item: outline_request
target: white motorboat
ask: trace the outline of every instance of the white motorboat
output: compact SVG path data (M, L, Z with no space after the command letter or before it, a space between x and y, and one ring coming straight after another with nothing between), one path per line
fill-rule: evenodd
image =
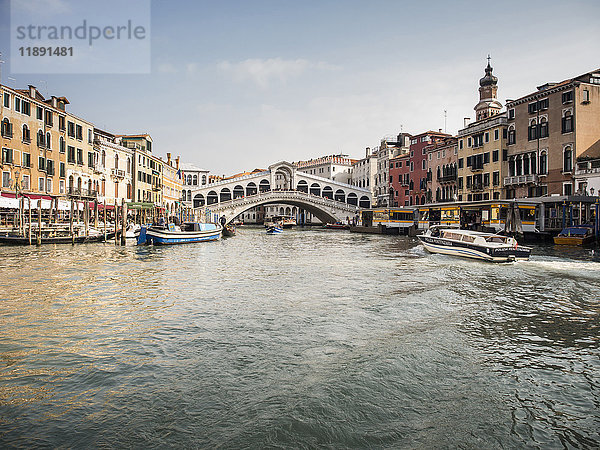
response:
M519 245L515 238L496 234L448 228L431 227L426 233L417 237L428 251L432 253L437 253L495 262L506 262L518 260L528 260L532 248Z

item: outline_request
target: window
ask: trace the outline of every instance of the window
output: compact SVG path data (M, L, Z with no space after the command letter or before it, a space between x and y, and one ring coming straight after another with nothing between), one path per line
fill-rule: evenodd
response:
M39 157L38 158L38 168L40 171L44 171L45 170L46 162L45 158L41 156Z
M483 156L483 162L484 164L488 164L490 161L490 154L489 152L485 152Z
M573 118L572 114L570 110L566 110L563 114L562 123L561 129L563 134L573 132Z
M572 183L568 182L563 184L563 195L568 196L572 195L573 190L573 186Z
M65 162L60 162L59 165L59 177L64 178L66 174Z
M490 136L489 132L486 132L484 136L485 136L485 143L488 143L490 139Z
M493 185L495 186L499 186L500 184L500 173L499 171L495 171L494 173L493 171Z
M12 164L13 162L13 150L8 148L2 148L2 163L5 164Z
M4 93L3 96L3 103L5 108L10 108L10 94L6 93Z
M88 143L93 143L93 134L92 129L88 129Z
M37 146L41 148L44 148L45 146L45 136L43 131L41 130L39 130L37 134Z
M544 150L540 155L539 174L544 176L547 172L547 154Z
M508 110L508 120L513 120L515 117L515 112L514 108L512 108Z
M470 137L467 140L467 147L471 147L472 145L472 141Z
M572 150L570 146L566 146L563 151L563 172L571 172L572 170Z
M88 152L87 157L88 155L88 167L93 168L94 166L94 153L92 152Z
M426 168L427 161L425 160L426 159L422 160L422 169L425 170Z
M194 186L198 184L198 176L199 175L195 174L193 176L193 184Z
M46 173L49 175L54 175L55 173L54 161L49 159L47 159L46 162Z
M537 103L533 102L535 103L530 103L528 106L528 110L529 114L532 114L537 112Z
M542 117L540 120L539 128L538 133L540 138L543 138L548 137L548 122L546 118Z
M584 89L582 92L582 103L588 103L590 102L589 97L589 91L588 89Z
M22 180L22 184L21 186L23 190L29 190L30 188L30 179L29 175L24 175Z
M17 97L15 97L15 111L20 112L21 110L21 99Z
M80 125L76 125L76 139L81 140L82 140L82 126Z
M68 148L67 161L74 164L76 161L76 156L75 147L71 146L68 146Z
M538 111L540 111L547 110L549 106L549 100L550 99L546 98L538 101Z
M494 139L495 141L499 140L499 129L495 129L494 132Z
M77 164L79 165L83 165L83 150L79 148L77 150Z
M463 158L459 158L458 161L458 168L463 168L464 166L464 160Z
M498 162L499 160L499 150L494 150L492 153L492 162Z
M63 137L61 136L59 139L59 152L61 153L65 153L65 142Z
M117 169L119 168L119 159L118 154L115 154L114 161L114 168Z
M64 131L65 129L65 117L63 116L59 116L59 129L60 131Z
M40 192L44 192L45 188L45 178L41 177L39 178L38 179L38 189Z
M50 127L54 126L53 125L53 116L52 111L46 110L45 113L45 124Z
M31 155L28 153L23 153L23 157L22 166L26 168L32 167L31 166Z
M2 137L8 138L12 138L13 134L13 126L8 119L9 118L5 118L2 120L1 127L1 133Z
M68 124L67 131L67 135L70 137L74 138L75 136L75 126L74 122L68 121L67 126Z
M529 141L537 139L538 135L537 130L538 130L537 125L535 120L532 120L528 128L528 139Z
M508 151L507 149L503 149L502 157L502 161L507 161L508 159Z
M461 140L463 139L459 140L459 149L463 149L463 140Z
M65 182L64 180L60 180L59 183L59 193L64 194L65 192Z
M410 163L410 171L412 172L414 169L414 164L412 160Z
M42 108L38 106L36 108L36 116L37 120L43 120L43 108Z
M483 185L487 187L490 183L490 174L488 173L484 173L483 178Z
M3 172L2 175L2 187L6 188L10 188L11 187L11 183L10 172Z
M536 155L535 153L531 153L530 158L531 173L534 174L536 174Z
M463 179L464 178L460 177L458 179L458 189L463 189Z
M50 150L51 150L51 135L48 131L48 133L46 133L46 148Z
M25 124L24 123L22 130L22 139L23 143L29 144L30 142L30 131L27 125Z
M562 103L565 104L572 103L573 99L573 91L567 91L569 92L564 92L562 95Z

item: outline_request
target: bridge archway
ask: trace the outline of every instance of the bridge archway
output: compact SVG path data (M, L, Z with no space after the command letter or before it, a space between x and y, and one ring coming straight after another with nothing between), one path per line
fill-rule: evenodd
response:
M219 198L217 194L214 190L211 190L207 195L207 205L211 205L217 203Z
M264 179L259 182L259 192L265 192L270 190L270 183L268 180Z
M319 184L317 183L313 183L310 188L310 194L318 196L322 195L321 194L321 189Z
M370 201L368 197L366 196L361 196L359 203L359 207L364 208L370 208Z
M250 182L246 187L246 195L249 196L257 194L258 191L257 188L256 184L254 182Z
M345 192L341 189L337 189L339 190L336 190L334 198L336 201L345 202Z
M233 190L233 197L234 199L243 197L244 195L244 188L240 185L236 185Z
M223 188L220 192L220 201L222 202L231 200L231 192L229 188Z
M333 189L329 186L325 186L322 191L322 197L332 199L334 198Z
M308 193L309 191L308 183L304 180L300 180L297 185L297 190L303 192Z
M347 197L347 204L357 206L358 204L358 198L356 194L354 193L349 193Z
M194 208L201 207L205 205L205 199L203 195L201 194L196 194L194 197L193 202L193 206Z

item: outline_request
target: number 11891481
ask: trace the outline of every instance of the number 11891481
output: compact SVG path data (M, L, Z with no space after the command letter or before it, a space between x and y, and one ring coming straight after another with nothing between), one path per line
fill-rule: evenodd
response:
M20 56L35 56L33 57L42 56L56 56L60 57L69 56L73 56L73 47L19 47Z

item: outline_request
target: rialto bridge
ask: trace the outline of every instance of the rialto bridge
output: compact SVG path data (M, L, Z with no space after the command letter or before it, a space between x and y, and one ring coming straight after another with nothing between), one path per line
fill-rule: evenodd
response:
M200 209L200 213L208 211L215 214L225 215L228 221L233 219L244 211L259 206L270 204L284 204L296 206L309 212L321 220L328 222L342 220L354 216L358 208L369 208L371 203L371 193L369 189L361 188L297 170L295 165L284 161L269 166L268 170L212 183L191 191L194 209Z

